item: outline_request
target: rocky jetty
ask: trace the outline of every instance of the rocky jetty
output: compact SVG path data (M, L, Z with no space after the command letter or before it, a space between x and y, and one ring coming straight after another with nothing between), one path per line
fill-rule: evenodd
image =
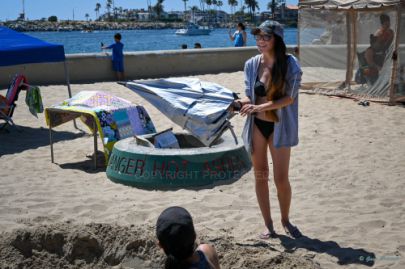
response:
M35 21L14 21L0 22L0 25L3 25L20 32L37 31L89 31L112 30L127 30L150 29L178 29L184 27L184 22L147 22L131 21L117 22L95 21L65 21L51 22L43 20L37 20ZM228 27L227 23L222 25L215 25L215 27Z
M151 29L158 29L175 28L175 29L183 27L183 23L175 22L171 23L161 22L117 22L79 21L62 21L54 22L44 21L38 20L40 21L16 21L0 22L0 25L3 25L20 32L35 31L78 31L121 30Z

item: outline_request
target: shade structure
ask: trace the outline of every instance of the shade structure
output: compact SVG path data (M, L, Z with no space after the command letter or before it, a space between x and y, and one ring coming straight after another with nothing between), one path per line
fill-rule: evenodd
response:
M25 34L14 31L6 27L0 26L0 66L8 66L33 63L56 62L65 61L64 45L52 44Z
M300 0L299 3L300 7L311 8L335 9L355 9L376 8L389 6L398 5L401 0Z
M303 88L310 89L322 93L374 100L378 101L401 102L405 101L405 74L400 70L405 70L405 0L299 0L299 42L300 60L304 70L304 79Z
M65 54L63 45L49 43L25 34L17 32L4 26L0 26L0 67L5 66L53 62L64 62L64 67L66 83L68 88L68 93L69 97L72 97L70 86L69 76L68 67L67 69ZM27 75L29 80L29 74L25 74Z
M220 85L214 83L202 81L196 78L170 78L168 79L162 79L142 81L130 81L125 83L125 86L134 91L153 105L171 120L190 132L206 146L210 146L225 131L232 127L229 120L233 115L229 108L234 100L235 94L230 90Z

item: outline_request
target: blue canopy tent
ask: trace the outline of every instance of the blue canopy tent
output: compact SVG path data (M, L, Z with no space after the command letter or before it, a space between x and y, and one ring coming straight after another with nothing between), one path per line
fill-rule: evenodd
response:
M68 89L69 97L72 97L67 66L66 63L64 49L63 45L49 43L22 33L17 32L6 27L0 25L0 67L35 63L58 62L64 62L64 70Z

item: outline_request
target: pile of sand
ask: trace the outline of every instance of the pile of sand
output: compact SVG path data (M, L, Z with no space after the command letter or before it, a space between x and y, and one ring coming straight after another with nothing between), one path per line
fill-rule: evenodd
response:
M162 268L165 258L162 250L158 248L152 227L138 226L123 226L104 224L75 225L68 223L59 223L57 224L36 226L20 229L7 233L3 233L0 237L0 268ZM246 244L236 243L234 238L227 236L224 230L215 238L200 238L201 241L215 244L220 256L222 268L320 268L320 266L313 262L310 257L301 257L295 254L283 253L273 248L267 243Z

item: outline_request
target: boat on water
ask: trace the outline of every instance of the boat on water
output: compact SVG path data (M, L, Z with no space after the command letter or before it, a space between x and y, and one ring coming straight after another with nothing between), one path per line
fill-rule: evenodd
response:
M188 23L186 27L181 29L179 29L174 33L177 35L187 35L191 36L200 35L209 35L212 30L209 27L205 26L200 26L194 23Z

